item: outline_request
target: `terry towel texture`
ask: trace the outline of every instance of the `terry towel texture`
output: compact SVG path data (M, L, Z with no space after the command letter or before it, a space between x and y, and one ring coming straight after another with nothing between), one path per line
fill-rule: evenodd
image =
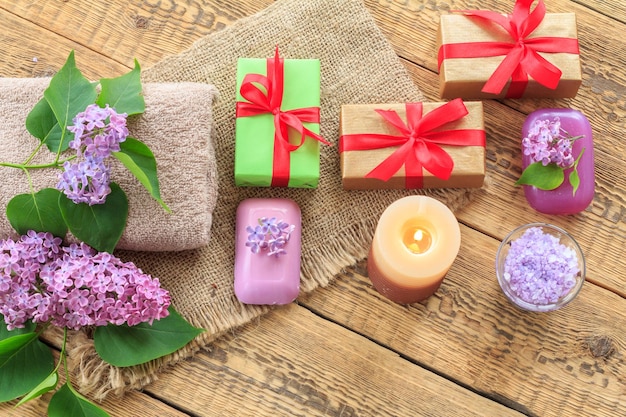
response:
M360 0L280 0L258 13L199 40L187 51L167 59L144 71L144 80L151 82L197 82L215 85L221 94L214 107L216 157L219 174L219 197L214 213L211 240L205 248L177 253L124 253L123 258L135 261L145 271L159 278L172 294L173 301L178 311L194 324L207 330L193 342L172 355L144 366L113 370L99 360L86 339L70 352L71 357L83 359L77 369L82 391L99 398L110 392L120 393L129 388L140 388L151 381L163 367L190 356L197 350L208 346L216 337L267 312L270 307L245 305L238 302L233 291L234 234L236 208L242 200L252 197L281 197L294 199L301 208L303 217L301 291L307 292L326 285L344 268L366 257L378 218L387 206L400 197L417 193L431 195L456 210L466 202L470 191L461 189L408 191L398 190L344 191L341 185L338 149L339 119L340 105L346 103L375 103L417 101L424 98ZM239 57L271 57L277 44L283 58L319 58L321 63L321 134L334 146L322 146L320 186L316 189L239 188L234 186L233 173L235 122L236 63Z
M214 86L204 83L148 83L143 86L146 105L144 114L130 117L128 125L131 136L145 143L155 155L162 198L172 211L169 215L120 162L112 157L112 180L118 183L126 193L129 200L129 214L126 228L118 244L119 249L150 251L176 251L194 249L204 246L209 242L213 211L217 198L217 169L212 140L212 104L217 92ZM22 79L5 79L0 79L0 162L23 163L40 141L26 131L24 123L29 112L41 98L50 81L46 78ZM17 194L29 192L28 180L23 172L14 168L0 167L0 206L4 210L10 199ZM57 171L46 169L30 171L35 190L55 186ZM0 216L0 236L16 235L5 216ZM54 155L44 147L33 162L52 162Z

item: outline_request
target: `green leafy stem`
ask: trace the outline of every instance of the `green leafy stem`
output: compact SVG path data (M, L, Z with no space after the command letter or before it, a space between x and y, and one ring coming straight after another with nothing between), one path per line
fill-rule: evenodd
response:
M44 164L28 164L28 162L20 164L21 163L0 162L0 166L16 168L24 170L38 169L57 168L61 168L65 161L69 161L76 158L76 156L71 156L66 159L61 161Z
M565 180L565 170L572 168L568 178L573 190L574 197L580 185L580 178L577 169L582 156L586 148L583 148L571 167L564 168L552 163L545 165L540 161L529 164L515 184L516 185L529 185L534 186L542 190L553 190L560 186Z

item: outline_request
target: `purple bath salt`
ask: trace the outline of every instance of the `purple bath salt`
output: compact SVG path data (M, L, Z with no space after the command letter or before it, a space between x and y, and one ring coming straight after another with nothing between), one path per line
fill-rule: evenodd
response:
M511 242L509 251L505 261L504 272L504 278L509 284L511 291L521 299L529 303L537 305L544 305L556 303L559 299L567 295L576 284L577 276L580 272L577 254L573 249L560 243L557 237L543 232L540 227L531 227L523 233L521 237Z

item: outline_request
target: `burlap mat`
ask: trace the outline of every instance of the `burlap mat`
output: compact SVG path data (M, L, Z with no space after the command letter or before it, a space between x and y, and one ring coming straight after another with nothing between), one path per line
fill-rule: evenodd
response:
M339 114L341 103L375 103L416 101L424 99L360 0L280 0L260 13L241 20L229 27L199 40L187 51L164 60L144 72L144 81L157 82L187 81L214 84L221 93L213 112L216 129L214 137L219 177L219 195L213 221L212 237L208 247L200 250L155 255L150 253L122 253L122 258L133 260L147 272L159 277L172 294L176 308L194 324L207 330L193 343L173 355L146 366L120 370L103 366L84 344L72 352L83 357L79 370L81 390L99 399L110 392L120 393L129 388L139 388L150 382L162 367L188 357L227 331L243 324L267 311L269 307L241 305L233 294L234 232L236 207L243 199L251 197L287 197L295 200L301 206L303 220L301 285L302 293L327 285L341 269L365 258L378 219L383 210L396 199L417 192L397 190L345 191L341 188L338 148ZM235 188L233 177L235 114L236 62L239 57L271 57L277 44L284 58L319 58L321 62L321 135L335 145L322 147L320 184L318 189ZM469 190L447 190L421 191L444 202L454 211L467 201ZM179 184L191 193L196 192L193 184ZM186 168L181 160L181 171Z

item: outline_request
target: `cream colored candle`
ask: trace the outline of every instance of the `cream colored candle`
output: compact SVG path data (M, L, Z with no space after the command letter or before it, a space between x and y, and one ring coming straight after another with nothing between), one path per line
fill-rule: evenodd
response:
M408 196L400 199L391 204L381 215L375 232L368 259L368 274L375 288L386 297L395 302L404 303L418 302L430 296L437 290L455 259L460 247L460 228L456 217L444 204L433 198L424 196Z

